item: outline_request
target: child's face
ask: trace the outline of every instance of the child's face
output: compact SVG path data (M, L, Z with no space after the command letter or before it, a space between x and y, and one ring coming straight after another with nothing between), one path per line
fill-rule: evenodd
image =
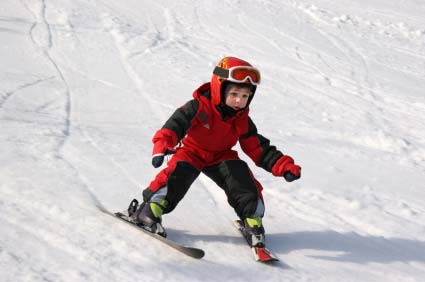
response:
M246 107L249 97L251 93L251 89L247 87L245 87L231 86L228 91L227 91L225 100L225 104L230 107L237 111Z

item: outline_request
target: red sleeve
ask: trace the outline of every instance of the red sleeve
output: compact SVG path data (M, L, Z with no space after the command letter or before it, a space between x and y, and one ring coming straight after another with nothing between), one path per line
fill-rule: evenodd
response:
M249 117L248 122L248 129L246 133L240 136L239 140L242 150L255 162L257 166L261 167L267 171L272 172L272 169L277 160L284 155L274 146L270 145L270 140L266 138L257 132L257 129L253 121Z

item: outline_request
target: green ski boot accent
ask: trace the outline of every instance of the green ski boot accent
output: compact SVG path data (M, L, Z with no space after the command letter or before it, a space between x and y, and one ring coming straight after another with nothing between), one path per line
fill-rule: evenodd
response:
M246 234L246 238L249 244L253 247L264 247L265 245L265 232L264 228L262 224L262 218L260 217L253 217L251 218L245 218L244 223L245 230Z
M150 205L150 207L154 216L157 218L161 218L162 215L165 208L167 207L168 203L166 200L161 200L159 203L155 202L151 202Z
M262 227L262 218L260 217L255 217L253 218L246 218L246 221L249 226L249 227L254 228L256 225L258 228Z

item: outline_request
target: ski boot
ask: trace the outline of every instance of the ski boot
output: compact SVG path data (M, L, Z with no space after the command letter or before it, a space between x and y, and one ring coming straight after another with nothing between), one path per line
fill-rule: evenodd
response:
M264 228L262 224L262 218L260 217L256 217L252 218L245 218L243 221L244 226L246 234L246 238L248 242L251 247L265 247L265 232Z
M166 200L164 203L148 202L144 202L138 206L136 202L136 205L133 200L128 209L129 215L137 225L152 233L155 233L163 237L167 236L166 232L162 225L162 219L161 217L166 204Z

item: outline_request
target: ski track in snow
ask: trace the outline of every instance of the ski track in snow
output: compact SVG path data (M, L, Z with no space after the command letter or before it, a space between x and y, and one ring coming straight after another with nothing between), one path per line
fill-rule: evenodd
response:
M46 16L46 4L45 0L41 0L33 3L25 3L23 2L27 9L34 17L35 21L30 30L30 37L33 43L52 65L63 85L65 98L66 97L64 121L63 138L59 143L57 147L57 154L59 155L62 148L70 134L71 126L71 105L72 101L70 88L60 67L50 54L50 50L53 45L51 28Z
M326 0L310 1L207 2L203 3L186 0L178 4L168 1L141 3L131 0L121 3L105 0L97 2L33 1L22 0L18 3L4 3L0 12L0 36L6 44L0 48L0 59L7 67L0 72L0 144L3 150L0 159L0 221L3 227L0 236L0 275L7 281L132 281L136 276L146 281L251 281L420 281L425 273L425 210L422 205L425 155L424 115L425 31L422 4L410 2L398 7L396 3L367 2L337 3ZM252 115L259 129L276 146L294 157L303 167L303 179L289 184L257 168L247 159L254 174L263 185L266 204L265 226L270 247L282 261L273 267L255 263L248 248L230 223L235 217L222 191L211 181L201 174L176 210L163 218L171 239L206 250L206 257L199 261L184 257L98 211L124 209L133 195L140 199L142 190L158 171L150 168L151 137L175 109L189 99L194 88L210 77L209 73L219 57L231 54L252 60L262 71L264 78L252 107Z
M88 193L95 206L103 206L93 190L75 166L63 156L62 151L71 134L71 130L72 126L71 122L72 118L72 92L64 73L61 67L50 53L53 46L53 39L51 27L47 19L46 14L47 7L45 0L34 3L26 4L27 8L33 15L36 21L31 28L30 33L30 37L35 46L39 48L46 58L53 66L57 73L57 75L62 83L64 88L63 95L65 96L64 115L64 129L62 130L63 136L57 145L55 157L63 161L70 169L77 178Z
M19 86L15 89L11 91L8 91L3 94L2 95L0 102L0 109L2 108L7 101L9 99L17 92L33 86L48 80L52 79L54 77L47 77L49 78L39 79L34 80L36 81L29 82Z

